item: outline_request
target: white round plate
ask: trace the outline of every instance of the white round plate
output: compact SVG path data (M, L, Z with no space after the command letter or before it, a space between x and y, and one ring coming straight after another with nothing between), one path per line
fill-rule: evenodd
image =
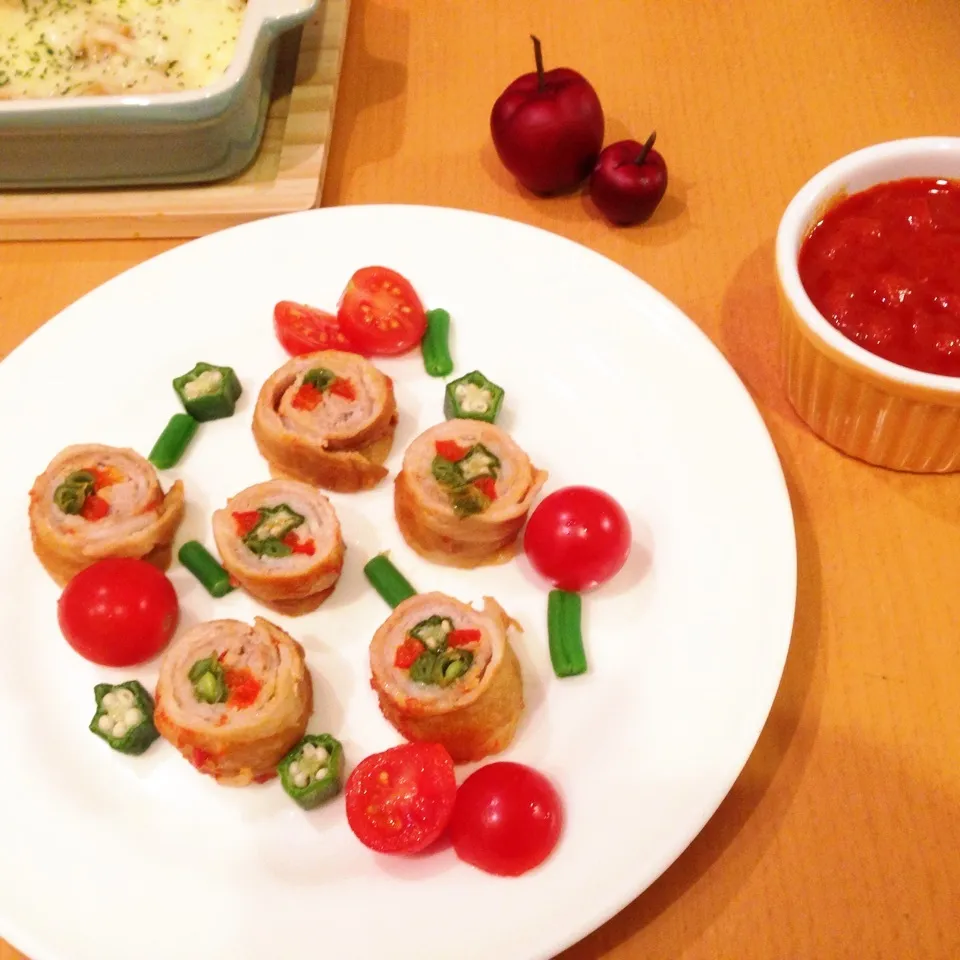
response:
M756 742L778 687L792 629L796 576L793 518L778 457L744 386L705 336L677 308L631 273L567 239L520 224L451 209L374 206L325 209L255 222L191 242L138 266L89 294L44 326L1 364L0 577L0 933L35 960L168 960L173 957L242 960L311 953L346 960L536 960L550 957L591 931L643 891L691 842L728 792ZM530 763L554 779L565 801L567 825L556 851L541 867L515 880L493 877L460 862L449 846L415 858L377 856L348 830L341 797L309 815L293 805L276 782L237 790L200 775L163 739L138 759L116 754L88 731L95 683L137 677L152 690L158 661L128 670L101 669L76 656L57 630L55 587L31 552L26 492L60 448L79 441L131 446L145 455L178 404L170 381L200 360L235 367L245 391L233 418L203 425L182 462L161 481L184 480L189 507L176 544L194 537L213 547L208 518L230 495L269 476L250 435L251 414L260 384L286 358L271 329L274 302L288 298L331 309L356 267L387 264L411 279L427 307L444 306L453 317L456 376L478 368L507 389L501 424L550 476L544 493L569 484L599 485L621 500L631 518L635 540L630 560L616 578L584 600L589 674L561 681L552 674L546 641L546 589L522 558L503 566L463 571L428 564L405 546L392 515L392 479L413 436L442 419L443 382L426 376L419 353L377 364L394 379L401 418L389 462L392 477L367 494L330 495L342 522L348 557L336 593L317 612L300 618L273 617L305 645L318 696L310 731L329 731L343 740L349 766L401 739L379 714L367 667L367 642L390 611L361 574L364 561L385 548L418 590L440 589L469 602L491 594L522 624L526 711L514 742L501 758ZM176 561L169 572L181 598L182 624L267 612L239 591L216 601Z

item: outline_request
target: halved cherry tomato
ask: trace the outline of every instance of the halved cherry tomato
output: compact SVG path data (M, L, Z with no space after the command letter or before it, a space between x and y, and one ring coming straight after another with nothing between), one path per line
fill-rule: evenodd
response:
M553 851L561 834L564 818L562 802L552 783L542 774L530 767L515 762L497 761L486 765L473 772L459 787L450 826L450 838L458 858L489 873L505 876L517 876L537 866Z
M614 576L623 566L630 552L632 535L628 516L618 502L601 490L584 486L571 486L555 491L539 503L531 515L524 533L523 548L533 567L557 588L568 591L577 592L593 588Z
M179 617L179 607L176 592L170 580L158 569L145 560L133 558L109 558L98 561L74 576L66 586L58 601L58 621L65 638L78 654L95 663L107 666L129 666L149 660L167 644L174 633Z
M334 349L353 352L354 348L349 338L342 329L335 315L311 306L290 301L279 301L274 308L274 329L279 341L286 351L293 355L300 355L323 350Z
M400 274L385 267L371 266L356 271L345 288L338 306L337 318L343 331L363 354L385 356L402 354L419 344L426 330L427 323L425 311L412 285Z
M370 849L385 853L412 853L425 849L441 835L449 822L457 791L453 760L443 745L429 743L407 743L364 758L351 773L345 785L345 804L348 823L357 838Z

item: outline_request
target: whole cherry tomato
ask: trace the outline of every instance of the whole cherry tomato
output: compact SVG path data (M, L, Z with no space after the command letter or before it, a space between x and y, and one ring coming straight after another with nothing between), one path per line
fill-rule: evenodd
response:
M571 486L556 491L542 500L531 514L524 535L524 550L534 568L558 589L577 592L593 588L611 578L622 568L630 552L632 535L628 517L618 502L601 490L584 486Z
M481 766L459 786L449 829L451 842L459 858L489 873L507 876L516 876L535 868L553 851L561 834L564 818L562 802L552 783L541 773L521 763L501 761Z
M138 664L150 659L166 646L175 631L179 618L179 605L173 585L163 572L145 560L133 558L107 558L97 562L72 577L58 600L58 622L65 638L77 653L96 664L118 667Z

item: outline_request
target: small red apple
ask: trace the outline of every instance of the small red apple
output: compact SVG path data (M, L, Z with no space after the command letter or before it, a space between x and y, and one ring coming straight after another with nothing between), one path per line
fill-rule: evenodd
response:
M603 143L604 117L599 99L593 87L582 75L569 68L558 68L544 72L540 41L532 36L537 70L517 78L499 96L492 109L490 124L494 144L501 162L525 187L538 194L551 194L573 189L588 176L596 161Z
M665 194L668 180L666 164L662 156L652 148L656 137L655 131L644 144L631 140L620 141L606 147L600 155L590 179L589 190L591 198L600 211L615 225L629 225L643 222L651 216Z

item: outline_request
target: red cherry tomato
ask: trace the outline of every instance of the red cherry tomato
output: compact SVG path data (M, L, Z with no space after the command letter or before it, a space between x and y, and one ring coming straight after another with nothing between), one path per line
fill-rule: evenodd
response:
M138 664L150 659L166 646L175 631L179 618L179 605L173 585L161 571L146 561L134 558L106 558L83 570L69 581L58 600L58 621L63 635L77 653L96 664L119 667Z
M354 273L341 297L337 318L344 332L360 351L368 355L395 355L404 353L420 343L426 330L426 313L412 285L398 273L385 267L374 266L362 268Z
M286 351L292 355L300 355L328 349L334 349L353 352L354 348L333 314L307 305L289 301L280 301L274 307L274 327L277 338Z
M450 838L458 858L489 873L506 876L518 876L536 867L553 851L561 834L564 818L562 802L555 788L545 776L530 767L514 762L499 761L481 767L469 776L459 788L450 825Z
M345 800L348 823L359 840L374 851L387 853L412 853L425 849L439 837L449 822L456 793L456 783L452 758L443 745L428 743L408 743L367 757L359 763L350 775L345 786Z
M524 550L534 568L559 589L577 592L593 588L611 578L621 569L629 554L632 534L628 517L617 501L602 491L591 487L571 486L556 491L545 498L531 514L524 535Z

